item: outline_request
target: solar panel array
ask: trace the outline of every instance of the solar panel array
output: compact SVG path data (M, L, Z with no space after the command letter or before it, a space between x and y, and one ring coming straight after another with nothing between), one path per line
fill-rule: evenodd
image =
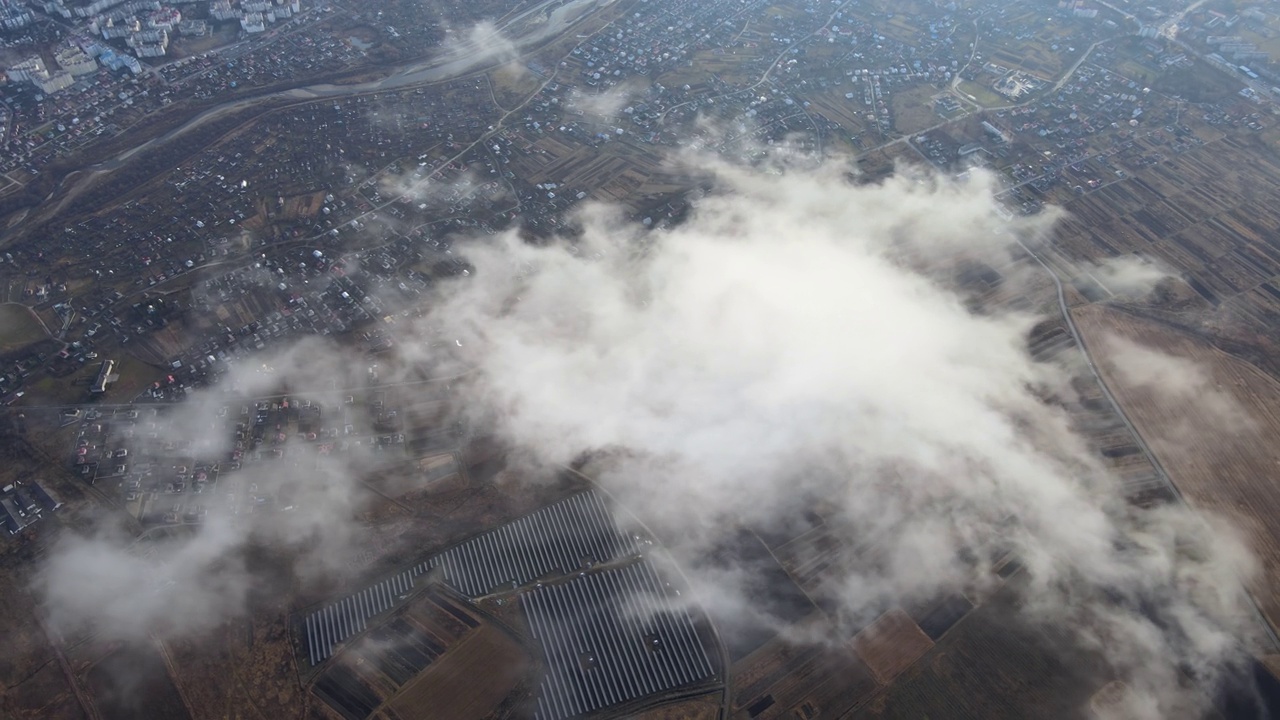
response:
M542 652L548 671L540 683L536 720L561 720L700 681L714 674L706 648L698 637L692 618L682 605L670 604L668 591L648 559L621 568L594 573L564 584L543 586L522 596L522 604L533 635Z
M304 621L310 661L315 666L332 655L335 647L366 628L369 619L397 605L403 595L413 588L415 578L438 565L438 558L432 558L388 579L340 599L308 615Z
M611 513L597 493L588 491L555 503L517 520L482 534L389 579L342 598L308 615L304 621L310 659L313 666L331 657L335 647L366 628L370 619L396 606L400 597L413 588L415 579L431 569L442 565L444 581L464 596L476 597L498 590L526 584L555 572L566 574L616 557L632 546L627 536L619 531Z
M596 492L585 492L543 508L525 517L485 533L450 549L440 556L447 583L465 596L474 597L528 583L556 572L566 574L585 568L590 564L610 560L631 546L626 536L619 531L602 498Z

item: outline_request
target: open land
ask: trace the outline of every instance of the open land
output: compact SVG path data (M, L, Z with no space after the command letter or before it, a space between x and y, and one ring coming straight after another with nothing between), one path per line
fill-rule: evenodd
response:
M524 673L520 648L498 630L487 627L452 648L412 685L402 689L401 694L389 703L390 717L409 718L429 718L438 713L456 717L488 717L496 711L516 688ZM458 687L467 687L466 693L458 693Z
M1280 429L1280 384L1247 362L1223 353L1210 343L1147 319L1101 305L1077 308L1072 313L1109 387L1118 397L1145 440L1151 445L1179 490L1192 506L1204 509L1210 517L1229 524L1242 534L1262 565L1253 590L1271 624L1280 623L1280 538L1270 518L1278 501L1276 486L1269 479L1280 458L1274 443L1269 441ZM1206 374L1205 383L1220 393L1222 401L1188 401L1119 371L1110 357L1113 336L1195 362Z
M1095 687L1091 674L1092 663L1087 655L1071 649L1068 638L1049 636L1038 630L1020 626L1008 604L1013 596L1002 593L967 617L892 684L860 708L852 718L912 718L935 717L974 718L1078 717L1069 708L1081 708Z
M44 327L31 309L15 303L0 304L0 353L7 353L20 350L47 337Z

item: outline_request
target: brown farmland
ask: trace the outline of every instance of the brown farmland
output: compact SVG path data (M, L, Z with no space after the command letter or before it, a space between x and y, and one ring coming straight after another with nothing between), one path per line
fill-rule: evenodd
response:
M486 717L498 710L513 692L528 669L528 656L510 637L491 625L484 625L447 651L386 705L395 717L405 720L450 717Z
M715 720L720 717L720 711L722 706L721 697L719 693L694 698L666 704L644 711L634 717L638 720Z
M1090 697L1106 680L1092 676L1098 660L1075 649L1067 628L1031 625L1020 616L1016 598L1017 575L1004 590L965 617L916 662L872 700L862 706L851 716L855 718L897 718L908 720L927 718L946 718L954 720L1004 720L1084 718Z
M1222 352L1205 341L1145 319L1105 306L1087 306L1073 310L1077 325L1110 389L1164 466L1173 482L1190 504L1228 521L1242 533L1256 555L1262 569L1251 588L1273 628L1280 620L1280 526L1272 522L1280 508L1280 488L1274 481L1275 468L1280 464L1280 384L1248 363ZM1218 402L1202 402L1155 387L1127 382L1108 355L1108 337L1118 337L1195 363L1205 375L1207 385L1219 395Z
M840 717L870 698L880 687L871 671L848 646L822 646L815 644L795 644L780 635L734 664L731 674L734 687L733 717L756 720L799 717ZM810 630L818 629L810 623Z
M933 643L908 615L899 608L887 612L855 636L852 644L860 657L871 669L879 681L886 684L890 682L931 648Z

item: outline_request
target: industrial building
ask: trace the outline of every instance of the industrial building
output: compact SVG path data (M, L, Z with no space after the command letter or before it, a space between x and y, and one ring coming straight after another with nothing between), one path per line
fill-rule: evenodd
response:
M108 359L103 362L99 372L91 388L91 392L95 394L100 394L106 391L107 385L116 380L118 376L113 374L115 367L114 361Z

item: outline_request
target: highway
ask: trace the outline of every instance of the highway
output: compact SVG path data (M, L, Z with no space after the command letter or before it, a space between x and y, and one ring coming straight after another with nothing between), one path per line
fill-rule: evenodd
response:
M1178 489L1156 455L1151 449L1110 389L1099 371L1074 321L1066 301L1063 283L1056 272L1037 254L1021 240L1016 240L1017 244L1047 272L1054 282L1060 311L1076 345L1108 402L1156 471L1161 483L1186 507L1203 520ZM1280 638L1259 607L1252 595L1246 590L1246 596L1259 624L1270 641L1273 651L1280 649Z

